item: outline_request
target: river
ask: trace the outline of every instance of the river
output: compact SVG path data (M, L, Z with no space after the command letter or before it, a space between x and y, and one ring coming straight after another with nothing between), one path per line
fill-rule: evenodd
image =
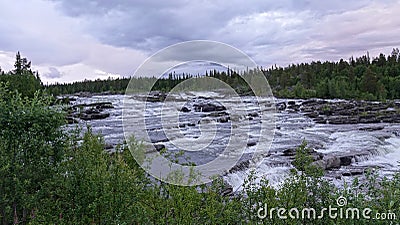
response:
M278 186L290 172L293 156L283 153L289 149L295 149L304 140L308 141L308 146L325 155L354 155L349 165L341 166L326 171L325 177L340 186L345 182L350 182L354 176L359 176L368 168L374 167L379 169L381 176L389 176L400 169L400 123L338 124L319 124L300 111L294 111L287 108L268 112L273 114L276 129L272 133L271 140L261 140L258 125L266 122L258 115L263 113L257 111L257 107L251 107L252 97L247 97L247 106L241 118L245 118L248 123L257 129L249 131L249 136L255 143L245 145L244 154L250 154L258 148L268 152L255 170L256 176L266 178L272 186ZM181 105L188 99L198 99L201 95L204 99L213 98L217 99L221 104L227 106L227 115L231 114L228 122L219 120L225 114L218 114L218 117L210 118L202 112L181 112L178 123L182 125L166 126L161 123L161 114L167 115L179 112L179 108L167 105L163 107L161 102L147 102L146 125L148 131L153 133L149 136L154 136L153 143L160 143L172 151L174 150L174 142L178 143L181 138L192 138L195 142L206 130L202 129L201 124L210 120L216 121L213 126L217 126L217 134L213 136L213 143L200 152L187 152L186 155L197 164L206 163L220 154L229 137L234 119L229 109L235 108L235 100L227 99L217 93L191 93L183 95L183 99L180 99ZM136 97L124 102L124 95L100 95L89 97L79 97L74 104L102 102L112 102L114 108L105 110L111 115L105 119L85 121L80 121L81 126L88 123L96 133L100 133L104 136L106 143L113 145L124 142L123 115L123 107L132 109L130 116L139 119L143 117L135 106L142 100ZM240 190L243 182L250 172L246 166L240 166L235 169L224 174L225 181L231 185L235 191ZM167 130L173 128L180 132L182 136L176 135L172 138L160 138L160 134L152 132L163 128ZM306 100L282 99L272 99L277 103L302 105L300 104ZM129 127L124 129L141 129L132 121ZM249 109L257 112L249 120ZM241 157L242 162L247 157ZM328 100L332 101L343 101L341 100ZM190 145L194 144L182 141ZM193 108L193 104L188 106Z

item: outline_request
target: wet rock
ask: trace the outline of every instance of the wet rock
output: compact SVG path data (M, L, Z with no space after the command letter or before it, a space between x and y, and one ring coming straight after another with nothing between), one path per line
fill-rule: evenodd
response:
M181 124L180 122L178 126L181 128L182 128L187 126L192 127L196 126L196 123L193 122L182 122ZM200 121L196 122L199 123L200 123Z
M276 104L276 109L280 111L281 111L285 110L287 106L285 102L281 102Z
M369 115L364 115L360 116L359 121L361 123L379 123L380 121L376 116L376 114L367 114Z
M87 113L83 113L79 115L79 118L86 121L89 120L93 120L104 119L110 116L110 113L104 113L90 112L89 114Z
M165 145L163 144L155 144L153 145L154 147L157 151L162 151L160 150L165 149Z
M163 92L157 91L153 91L149 93L146 98L146 101L153 102L161 102L165 100L167 96L167 94Z
M307 113L304 115L307 116L311 118L316 118L320 115L319 114L317 111L313 111L315 112Z
M223 123L227 123L230 119L230 117L228 116L224 116L219 118L218 117L217 122Z
M114 148L115 147L111 144L109 143L106 143L104 147L105 150L110 150Z
M208 114L207 115L207 116L214 117L228 116L230 114L225 111L220 111L218 112L212 112Z
M97 103L81 104L76 104L71 107L74 109L78 109L90 107L91 108L100 109L107 109L114 108L112 102L95 102Z
M253 139L249 140L247 143L247 146L251 147L249 146L255 146L257 144L257 140L253 140L255 139L251 140Z
M109 117L110 113L106 112L102 112L106 109L114 108L114 107L111 102L95 102L97 103L83 104L77 104L70 107L66 109L66 110L68 114L67 119L68 123L72 122L74 121L70 118L78 118L85 121L92 120L104 119Z
M296 154L296 149L287 149L283 151L283 156L288 156L286 157L291 156L295 156Z
M313 161L317 161L323 159L324 154L314 151L311 155L313 159Z
M313 165L315 165L325 170L337 169L341 167L341 162L340 158L339 158L335 156L324 156L323 159L313 162Z
M256 112L252 112L247 115L250 117L257 117L260 115Z
M148 134L152 143L164 142L168 142L169 140L163 131L149 131Z
M357 124L359 122L358 118L354 117L340 116L332 116L327 119L327 123L332 124Z
M228 173L234 173L238 171L242 171L246 170L249 166L250 165L250 161L248 160L244 160L246 161L242 161L238 163L229 170Z
M198 121L198 124L207 124L215 122L215 120L210 118L202 118L202 119Z
M180 111L183 112L190 112L191 110L191 109L185 106L183 106Z
M325 100L313 99L309 99L311 100L307 100L301 103L302 106L308 108L310 107L322 105L327 103L327 101Z
M340 161L340 166L347 166L351 165L351 164L353 160L354 156L349 155L347 156L343 156L339 157Z
M306 116L313 119L316 123L343 124L357 124L361 123L365 124L380 123L384 122L387 123L395 123L400 122L400 115L396 112L400 109L400 105L397 105L392 102L384 103L380 103L364 101L351 101L329 102L321 100L310 100L302 103L300 110L305 113Z
M314 121L319 124L326 124L327 123L327 119L323 117L320 116L320 117L315 118Z
M300 109L300 105L296 105L294 101L288 101L287 109L290 109L296 112L298 112Z
M221 111L226 110L225 106L219 104L215 104L210 102L206 103L198 103L194 104L194 108L196 112L210 112Z
M360 131L374 131L383 130L384 128L384 126L378 126L374 127L369 127L359 128Z
M360 175L364 174L364 170L362 169L351 169L351 170L343 172L342 175L343 176L353 176Z

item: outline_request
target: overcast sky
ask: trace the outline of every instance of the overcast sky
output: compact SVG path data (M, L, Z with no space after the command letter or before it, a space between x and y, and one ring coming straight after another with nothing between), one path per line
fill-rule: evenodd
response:
M44 82L69 82L79 80L133 75L136 68L149 56L161 49L176 43L198 39L224 42L241 50L253 58L258 65L268 67L274 64L284 66L291 63L306 62L313 60L336 60L362 55L368 50L372 56L382 52L389 55L393 47L400 47L400 1L396 0L371 1L367 0L334 0L330 1L312 0L254 0L250 1L234 0L200 0L196 1L182 0L157 1L153 0L54 0L50 1L36 0L0 0L0 65L3 70L12 70L16 51L20 51L22 55L32 61L35 70L39 71Z

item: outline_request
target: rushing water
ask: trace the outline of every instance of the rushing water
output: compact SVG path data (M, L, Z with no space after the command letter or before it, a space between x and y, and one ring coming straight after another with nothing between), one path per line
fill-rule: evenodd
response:
M288 158L283 156L282 152L287 149L292 149L299 145L303 140L307 140L309 146L322 153L336 154L347 152L366 152L365 156L359 158L350 165L327 173L326 177L339 185L345 180L350 178L337 175L347 170L362 169L369 167L379 167L382 175L387 175L400 170L400 137L397 136L400 130L400 124L357 124L341 125L317 124L301 113L288 111L275 111L276 128L271 147L262 142L258 142L256 146L246 146L244 153L249 154L257 147L269 150L269 156L265 156L261 163L255 170L256 176L268 179L271 185L278 185L287 175L292 167ZM106 110L112 115L105 119L88 121L94 132L102 133L107 143L115 145L124 141L124 130L122 120L122 110L124 106L132 108L132 112L124 116L140 119L144 114L134 107L140 99L132 99L124 103L124 95L107 95L105 96L94 96L90 98L80 98L73 104L100 102L112 102L115 108ZM231 132L230 127L232 123L216 123L220 136L214 136L215 143L202 152L188 152L187 156L198 165L211 160L219 154ZM186 123L180 127L172 123L170 127L183 134L184 138L198 139L202 134L201 121L206 119L201 114L191 113L180 117L178 123ZM163 109L161 102L149 103L145 116L149 117L146 125L149 132L156 132L163 128L160 118L161 114L172 114L179 109L175 107L166 105ZM248 169L241 169L225 175L224 179L233 186L234 190L240 190L241 185L250 172ZM230 107L235 107L235 100L220 98L221 103ZM258 109L250 104L242 111L244 117L249 111ZM379 126L385 128L370 131L360 130L360 128ZM259 135L256 131L249 130L249 136L258 140ZM202 96L218 98L218 93L201 93ZM256 118L248 123L254 126L263 122ZM193 93L189 95L180 95L184 101L194 97ZM167 141L162 143L169 149L174 149L174 145ZM176 135L169 141L179 142L180 135ZM135 123L131 123L130 127L124 129L139 129ZM276 99L275 102L287 102L287 99ZM154 139L160 138L160 134L154 133ZM297 104L302 100L294 100ZM249 96L248 103L252 102ZM143 138L139 135L138 139Z

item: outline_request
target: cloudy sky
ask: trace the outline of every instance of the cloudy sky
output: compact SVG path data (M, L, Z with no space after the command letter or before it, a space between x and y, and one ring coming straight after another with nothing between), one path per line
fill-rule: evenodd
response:
M290 63L307 62L314 60L337 60L341 58L347 59L352 55L357 56L369 51L372 56L382 52L388 55L393 47L400 47L400 0L371 1L367 0L334 0L330 1L312 0L254 0L250 1L234 0L200 0L196 1L182 0L113 0L0 0L0 65L3 70L12 70L16 51L20 51L22 55L32 61L35 70L39 71L44 82L69 82L79 80L133 75L137 67L148 57L164 47L181 42L200 39L218 41L234 46L252 57L257 64L266 67L276 64L284 66Z

